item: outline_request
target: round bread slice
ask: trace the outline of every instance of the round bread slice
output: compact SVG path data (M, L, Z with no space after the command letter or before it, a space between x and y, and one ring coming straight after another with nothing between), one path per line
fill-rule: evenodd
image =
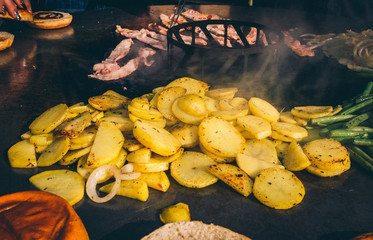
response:
M53 29L62 28L67 26L71 23L73 18L71 14L65 12L53 11L38 11L40 12L35 12L33 15L33 21L27 22L30 26L37 28L44 29Z
M88 234L80 218L70 204L65 200L57 195L41 191L25 191L4 195L0 197L0 239L18 239L29 240L34 239L65 240L70 239L89 240Z
M226 239L233 240L250 240L250 238L223 227L217 225L211 224L206 224L200 221L178 221L180 222L169 223L164 225L141 239L142 240L164 240L168 239L179 240L183 239L194 240L201 240L199 239L208 240Z
M10 33L2 31L0 33L0 51L4 50L10 47L13 43L14 39L14 35Z

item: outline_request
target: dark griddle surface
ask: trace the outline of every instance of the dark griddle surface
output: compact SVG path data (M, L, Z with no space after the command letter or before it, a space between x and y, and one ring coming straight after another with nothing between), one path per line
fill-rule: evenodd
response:
M29 123L46 109L60 103L72 104L82 101L87 102L88 97L100 94L107 89L112 89L130 97L150 92L154 88L163 85L182 74L167 70L167 59L162 55L155 71L118 81L108 82L101 82L87 77L92 71L93 64L101 61L105 55L122 39L114 34L115 25L138 28L156 20L159 12L170 13L173 6L158 6L131 14L122 9L111 9L75 13L72 25L65 29L48 32L48 38L53 37L52 33L67 34L64 40L46 40L45 31L33 29L22 23L7 21L2 22L1 29L16 34L13 47L1 53L0 59L16 55L9 63L0 65L0 146L3 154L0 163L0 195L25 190L34 189L28 181L29 176L46 169L11 169L6 156L8 148L19 140L19 135L26 131ZM190 206L192 219L224 226L258 240L275 239L346 239L355 234L373 230L373 177L354 164L351 169L342 175L332 178L319 178L304 172L295 173L305 184L306 194L303 203L289 210L273 210L259 203L253 196L243 197L220 182L204 189L190 189L179 186L170 176L171 186L167 192L163 193L150 189L150 197L146 203L118 196L106 204L96 204L86 197L74 207L86 226L92 240L105 239L138 239L161 225L158 216L160 209L178 202L184 202ZM244 79L206 79L213 86L240 86L240 90L245 96L256 95L277 102L280 106L310 104L338 104L341 100L350 98L361 91L369 79L349 70L332 59L325 58L319 51L315 58L303 58L290 54L283 60L292 64L279 64L283 78L269 78L252 80L251 75ZM343 32L351 28L359 31L366 27L344 19L318 18L323 24L303 16L297 12L277 11L273 9L259 8L255 10L243 7L233 7L229 12L225 6L205 6L206 10L218 14L224 14L234 19L246 21L254 21L271 27L287 29L296 27L305 32ZM241 86L243 82L247 83L247 88Z

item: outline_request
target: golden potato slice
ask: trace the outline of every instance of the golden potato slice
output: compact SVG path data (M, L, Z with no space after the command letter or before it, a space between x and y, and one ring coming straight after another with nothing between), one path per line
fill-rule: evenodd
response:
M160 215L160 219L164 224L181 221L190 221L191 219L189 208L190 207L186 204L184 203L178 203L176 204L163 209Z
M80 102L78 103L77 103L73 105L72 105L68 108L71 115L72 114L79 114L87 111L91 112L91 110L88 106L90 105L86 105L84 102Z
M112 95L98 95L100 96L95 96L91 97L88 99L88 103L95 109L103 111L111 109L122 108L124 103L128 101Z
M29 178L29 181L37 188L43 191L49 192L57 195L63 198L72 205L73 205L80 201L84 197L85 187L85 183L83 178L76 172L68 170L48 170L50 171L45 171L37 174Z
M183 77L174 80L165 86L165 88L174 87L176 86L181 87L186 89L186 94L196 94L202 97L204 97L206 93L206 92L210 86L206 83L202 81L197 80L192 78L187 77Z
M235 190L241 194L246 197L249 196L252 191L253 183L252 179L242 170L239 168L233 165L229 164L216 164L207 167L207 170L221 180L227 184Z
M263 139L270 136L272 132L272 128L270 123L266 120L260 117L259 117L252 115L245 115L247 116L238 117L237 120L237 125L238 125L248 132L257 139Z
M121 132L129 132L133 130L133 122L128 118L130 117L126 117L118 115L108 115L110 116L106 116L100 119L96 122L96 126L97 126L102 122L109 122L114 123L117 128L120 129Z
M139 118L152 121L161 121L163 118L163 116L157 109L153 108L148 109L150 110L145 110L138 108L132 107L134 106L129 105L128 108L129 113Z
M305 195L305 189L302 183L293 173L289 171L284 169L273 168L269 168L262 171L255 179L253 187L253 193L256 198L262 203L267 206L276 209L288 209L293 207L302 202Z
M179 158L183 153L184 152L184 148L179 148L175 154L168 156L164 157L166 156L161 156L157 154L153 153L152 154L151 158L155 160L159 160L159 161L171 163L172 162Z
M119 117L128 118L129 114L127 107L125 108L127 109L122 108L118 109L110 109L104 112L104 117L113 116Z
M280 114L279 121L291 124L298 124L296 120L295 121L294 116L290 111L286 111L284 112L280 112Z
M64 122L60 125L54 130L54 135L58 137L64 137L75 138L82 133L84 129L90 125L91 125L92 118L91 114L87 111L86 111L71 119Z
M66 117L68 112L68 108L66 104L59 104L47 110L37 117L29 126L29 128L32 134L35 134L48 133L52 131L65 120Z
M105 113L102 111L95 111L91 113L92 119L92 123L94 123L98 121L105 116Z
M46 134L41 134L31 135L29 139L30 143L32 143L36 145L50 145L55 139L53 133L44 133Z
M148 163L151 157L151 150L147 148L143 148L136 150L132 152L127 155L127 159L125 159L129 162L136 163Z
M300 107L295 107L291 109L291 113L295 116L301 118L311 119L316 118L327 116L333 111L333 107L331 106L298 106Z
M198 130L198 126L191 124L180 123L173 125L169 130L171 134L175 136L179 141L180 142L182 147L189 148L197 146L199 142Z
M137 121L138 120L144 121L149 123L153 125L158 127L163 128L166 126L167 122L167 120L165 118L152 120L148 120L141 118L138 117L132 114L129 114L129 118L133 123Z
M137 180L141 180L145 182L148 186L149 187L160 191L165 192L167 191L170 185L170 181L165 172L161 171L162 172L153 172L141 173L140 177L138 178L137 179Z
M83 156L89 153L91 149L91 146L88 147L76 150L68 151L59 162L60 165L69 165L73 163Z
M287 169L291 171L300 171L308 167L311 163L301 147L298 142L292 141L289 145L283 159L282 163L285 167Z
M210 113L210 116L220 117L221 118L228 121L232 121L238 119L236 118L242 117L247 115L249 111L248 109L244 109L238 110L233 109L231 110L224 110L214 111Z
M272 139L281 141L285 142L289 142L289 143L293 141L299 141L302 139L300 138L293 138L280 133L274 130L273 129L270 137L272 138Z
M137 97L133 99L132 99L130 103L130 106L134 108L146 111L149 111L150 109L150 104L148 98L144 97Z
M105 164L106 164L115 158L119 153L122 148L124 141L124 137L121 131L116 127L114 123L102 122L98 127L96 135L93 143L92 148L88 156L87 163L87 168L96 168Z
M172 121L176 120L176 118L172 112L172 105L175 100L180 97L185 95L186 91L186 89L182 87L174 86L176 87L170 87L163 90L159 93L157 100L157 109L162 113L165 118Z
M272 126L272 130L278 132L278 133L295 139L299 139L304 138L308 136L308 131L304 128L300 126L283 122L272 122L271 124Z
M234 161L235 159L235 157L225 157L217 155L209 151L201 144L199 144L200 150L205 154L211 158L217 163L229 163Z
M161 160L152 159L152 158L146 163L132 163L133 167L133 171L136 172L146 173L149 172L158 172L165 171L169 169L169 163Z
M215 99L205 96L204 99L205 105L208 112L210 114L211 112L218 111L220 110L219 105L219 101Z
M205 103L202 97L196 94L186 94L186 95L179 97L177 103L179 108L184 112L190 115L197 117L205 117L207 113L207 109L206 108Z
M250 177L254 179L259 173L265 169L270 168L274 168L284 169L284 166L280 165L281 164L276 164L269 162L260 160L251 156L248 156L244 154L239 153L236 158L236 160L238 167L248 174Z
M191 188L201 188L206 187L213 184L217 182L218 178L208 172L207 167L216 163L211 158L206 155L202 153L189 151L185 151L180 158L171 163L170 170L171 175L180 185Z
M349 160L349 154L347 150L339 141L332 139L327 139L319 139L309 142L303 146L304 153L308 157L311 162L311 165L316 167L322 170L340 170L345 169L348 164Z
M16 168L32 168L37 167L37 163L35 149L34 144L30 143L26 138L26 140L22 140L11 146L8 151L8 157L11 167Z
M216 89L210 90L206 92L206 96L219 100L226 99L232 99L238 91L238 89L236 88L218 88L220 89Z
M130 198L139 200L143 202L147 201L147 200L149 196L149 192L147 184L144 181L136 179L134 180L123 180L121 181L119 189L116 195L118 195ZM114 184L115 183L110 183L108 184L103 186L98 190L103 192L108 193L110 192Z
M137 120L134 124L133 134L136 139L146 147L158 154L162 156L169 156L175 154L181 146L181 144L171 133L164 129L153 125L145 121Z
M225 157L235 157L239 153L243 152L245 145L246 140L245 139L236 128L227 121L220 118L214 117L208 117L203 120L199 126L198 130L200 143L209 151L217 155Z
M125 141L123 147L123 148L129 151L130 152L135 151L143 147L144 147L140 142L133 138L134 139L126 138L125 137Z
M246 144L245 149L242 153L246 155L260 160L275 164L278 164L279 162L276 149L274 145L270 140L266 139L260 139L262 140L254 139L250 139L246 141Z
M235 97L231 99L230 102L229 102L232 107L233 105L233 109L239 110L248 109L249 109L249 104L247 99L242 97Z
M87 159L88 155L83 155L85 156L80 157L78 161L77 168L77 172L86 180L87 180L89 176L95 169L91 168L87 168ZM118 155L112 160L107 164L112 164L117 166L119 169L124 166L124 165L126 161L127 152L123 149L122 148ZM105 182L113 176L113 174L110 170L104 173L106 174L102 174L98 182L99 183Z
M232 110L234 109L232 105L231 106L230 101L233 99L220 99L222 100L218 100L219 105L218 103L218 105L219 109L217 110L222 111L222 110L225 111Z
M298 125L303 126L307 126L309 121L309 119L297 117L298 116L294 116L294 119Z
M68 138L57 138L56 140L47 147L39 157L37 160L37 165L40 166L50 166L62 159L63 157L68 151L70 147L70 139Z
M270 122L275 122L279 120L280 113L278 111L273 105L266 101L260 98L255 97L251 97L249 100L249 104L250 112L254 115L262 118Z
M107 91L102 94L102 95L107 96L107 95L116 97L120 99L124 102L128 102L131 101L130 98L127 97L112 90L107 90Z
M273 140L276 142L275 146L279 159L283 159L286 154L287 151L290 144L289 142L285 142L278 140Z
M179 120L184 123L197 125L204 119L205 115L197 116L190 114L186 112L182 109L180 108L178 103L180 98L177 98L172 105L172 112L178 120ZM207 108L206 110L206 115L207 113Z
M91 126L87 128L86 128L78 137L70 139L70 150L75 150L84 148L92 145L95 138L97 132L97 128L95 126Z
M350 169L351 163L350 159L349 158L345 160L345 165L344 163L345 168L333 170L324 170L311 165L306 168L306 172L307 171L310 173L320 177L332 177L340 175L349 169Z

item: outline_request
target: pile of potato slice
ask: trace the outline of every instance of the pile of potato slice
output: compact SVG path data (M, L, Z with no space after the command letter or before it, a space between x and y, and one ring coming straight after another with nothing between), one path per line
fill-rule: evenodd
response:
M223 88L209 90L210 85L195 79L185 77L174 80L165 86L154 89L153 92L131 99L110 90L98 96L94 96L88 99L88 104L81 102L69 107L65 104L60 104L44 112L30 124L29 131L21 136L22 140L12 146L7 153L12 167L20 168L43 167L59 164L65 166L77 162L76 171L68 170L48 170L32 176L29 181L39 189L52 192L63 197L73 204L83 198L86 181L94 170L103 165L111 164L122 170L122 180L117 194L146 202L149 196L148 187L165 192L171 186L166 170L182 186L193 188L202 188L216 183L219 179L244 196L248 196L252 193L261 202L267 206L277 209L288 209L300 203L305 196L305 187L292 171L300 171L305 169L318 176L329 177L341 174L349 168L348 151L330 157L324 141L333 141L329 139L320 139L316 142L312 141L303 147L298 142L308 137L308 131L304 127L311 118L335 114L338 110L328 106L314 106L296 107L288 112L280 112L266 100L256 97L247 98L236 96L238 88ZM98 182L104 184L114 175L109 172L99 177ZM110 192L113 183L109 183L99 188L99 192ZM327 158L314 158L321 151ZM340 158L347 159L341 168ZM342 145L336 145L337 149L344 149Z

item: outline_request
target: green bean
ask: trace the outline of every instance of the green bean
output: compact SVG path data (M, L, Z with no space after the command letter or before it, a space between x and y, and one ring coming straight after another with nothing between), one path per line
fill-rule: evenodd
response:
M328 136L331 137L368 137L368 133L365 132L351 131L347 129L337 129L329 131Z
M331 130L343 128L345 126L345 122L339 122L332 124L327 126L327 127L322 128L319 132L319 135L323 137L327 136L328 134Z
M353 126L355 127L350 127L349 130L352 131L357 131L369 133L373 133L373 129L372 127L362 126Z
M368 83L362 94L364 96L366 96L370 94L373 88L373 81L372 81L368 82Z
M344 115L339 115L329 116L312 119L311 120L311 124L316 125L328 125L334 123L340 122L343 121L347 121L355 117L356 117L356 115L348 114Z
M347 146L347 147L350 153L352 152L360 156L364 159L366 159L364 160L372 165L373 165L373 158L370 156L364 151L359 147L354 145L351 145Z
M346 109L341 111L339 114L340 115L348 115L360 110L361 110L368 107L373 104L373 99L369 99L362 102L352 106Z
M367 139L359 138L355 138L354 140L353 138L353 142L355 145L362 146L373 146L373 139Z
M347 122L346 121L345 127L348 128L354 127L365 121L369 119L371 115L370 113L365 113L361 114L355 117Z
M369 162L365 157L362 157L365 156L364 153L363 156L359 154L360 153L355 152L355 150L350 147L346 147L350 153L351 157L351 159L355 161L357 163L362 167L372 174L373 174L373 163Z

